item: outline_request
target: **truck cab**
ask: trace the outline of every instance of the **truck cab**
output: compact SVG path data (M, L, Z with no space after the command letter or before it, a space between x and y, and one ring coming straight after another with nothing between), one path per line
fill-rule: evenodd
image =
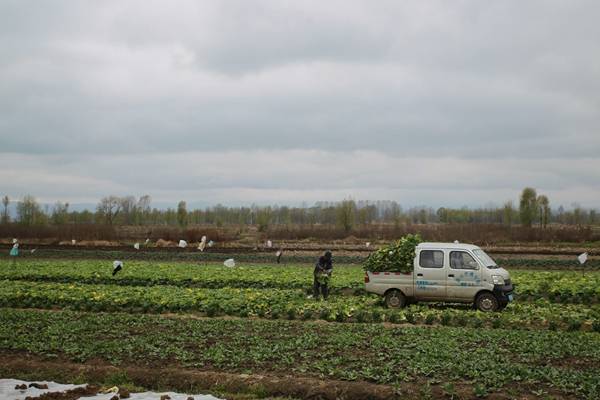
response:
M513 298L513 288L508 271L498 266L493 259L477 246L471 244L453 243L431 243L425 242L418 245L415 250L414 267L412 272L405 273L397 272L365 272L365 290L384 296L386 305L391 308L404 307L408 301L426 301L472 303L480 310L486 312L502 310Z

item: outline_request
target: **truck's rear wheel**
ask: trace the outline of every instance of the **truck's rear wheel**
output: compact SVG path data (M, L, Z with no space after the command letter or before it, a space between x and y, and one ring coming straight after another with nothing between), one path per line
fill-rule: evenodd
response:
M385 294L385 303L388 308L401 308L405 307L406 303L406 298L402 292L398 290L391 290Z
M488 292L485 292L478 295L476 299L475 304L478 309L483 312L493 312L499 310L499 302L493 294Z

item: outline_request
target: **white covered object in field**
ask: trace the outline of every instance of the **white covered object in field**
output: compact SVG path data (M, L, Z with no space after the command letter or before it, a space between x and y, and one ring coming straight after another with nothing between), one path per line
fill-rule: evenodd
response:
M230 268L235 267L235 262L233 258L232 258L225 260L224 263L225 266Z
M28 387L31 382L12 379L0 379L0 400L22 400L28 397L36 398L45 393L59 393L80 388L85 388L87 385L59 384L54 382L42 381L36 381L36 383L48 385L48 389L37 389L33 387ZM142 392L140 393L130 393L129 400L158 400L164 395L168 395L171 400L186 400L190 396L197 400L222 400L210 395L188 394L184 394L172 392ZM110 400L115 394L113 391L108 393L100 393L94 396L80 397L80 399L93 400ZM16 385L26 384L27 389L23 390L15 389Z
M19 399L22 400L28 397L36 398L45 393L56 392L62 392L73 389L87 386L85 385L60 384L46 381L35 381L35 383L48 385L48 389L38 389L33 387L29 387L30 382L13 379L0 379L0 400L15 400ZM26 384L27 389L23 390L15 389L16 385Z
M181 248L186 248L188 244L187 243L185 240L180 240L178 246Z
M267 240L266 244L267 248L271 248L272 246L272 242L271 240Z
M587 260L588 256L588 254L586 251L578 256L578 261L579 259L580 264L584 264Z
M139 250L140 246L140 244L138 243L136 243L132 246L137 250Z
M221 400L211 395L182 394L171 392L142 392L140 393L130 393L128 400L159 400L163 395L168 395L171 400L187 400L187 398L191 396L196 400ZM107 393L105 394L97 394L96 396L88 397L80 397L80 400L110 400L116 394L112 393Z

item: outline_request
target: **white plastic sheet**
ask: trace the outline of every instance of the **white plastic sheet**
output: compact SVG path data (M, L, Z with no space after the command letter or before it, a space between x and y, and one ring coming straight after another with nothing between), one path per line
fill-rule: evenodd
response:
M215 244L214 243L211 239L208 243L208 246L211 247Z
M272 242L271 240L267 240L266 245L269 249L270 248L272 247Z
M235 267L235 262L233 258L232 258L225 260L224 263L225 266L230 268Z
M588 257L588 253L586 251L578 256L578 260L582 265L586 262Z
M371 243L369 242L367 242L365 243L366 247L370 247Z
M161 396L165 395L169 396L171 400L187 400L187 398L191 396L196 400L221 400L211 395L204 395L184 394L172 392L142 392L140 393L130 393L128 400L160 400ZM112 393L108 393L104 394L98 394L92 397L80 397L80 400L109 400L116 394Z
M45 393L65 392L66 391L86 387L86 385L60 384L54 382L42 381L36 381L36 383L48 385L48 389L37 389L32 387L25 390L14 389L16 385L24 384L28 387L31 382L12 379L0 379L0 400L23 400L27 397L38 397ZM130 400L159 400L161 396L168 395L173 400L186 400L190 396L197 400L222 400L211 395L193 394L186 394L171 392L142 392L140 393L130 393ZM109 400L115 395L114 391L109 393L100 393L94 396L82 397L79 399L94 400Z
M180 240L178 246L181 248L186 248L188 244L187 243L185 240Z
M76 240L74 239L72 239L71 243L72 241L72 245L75 245L76 244Z
M0 400L22 400L28 397L38 397L44 393L55 392L61 392L87 386L85 385L67 385L44 381L35 381L35 383L44 384L48 386L48 389L39 389L29 386L30 382L13 379L0 379ZM15 386L23 384L29 387L24 390L15 389Z
M141 249L140 248L140 244L139 243L136 243L132 246L137 250Z

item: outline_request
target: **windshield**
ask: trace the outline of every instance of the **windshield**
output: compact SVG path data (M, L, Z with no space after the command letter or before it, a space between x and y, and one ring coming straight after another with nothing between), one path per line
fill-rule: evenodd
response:
M480 261L487 267L491 269L499 268L495 261L486 253L482 250L480 249L476 249L472 251Z

